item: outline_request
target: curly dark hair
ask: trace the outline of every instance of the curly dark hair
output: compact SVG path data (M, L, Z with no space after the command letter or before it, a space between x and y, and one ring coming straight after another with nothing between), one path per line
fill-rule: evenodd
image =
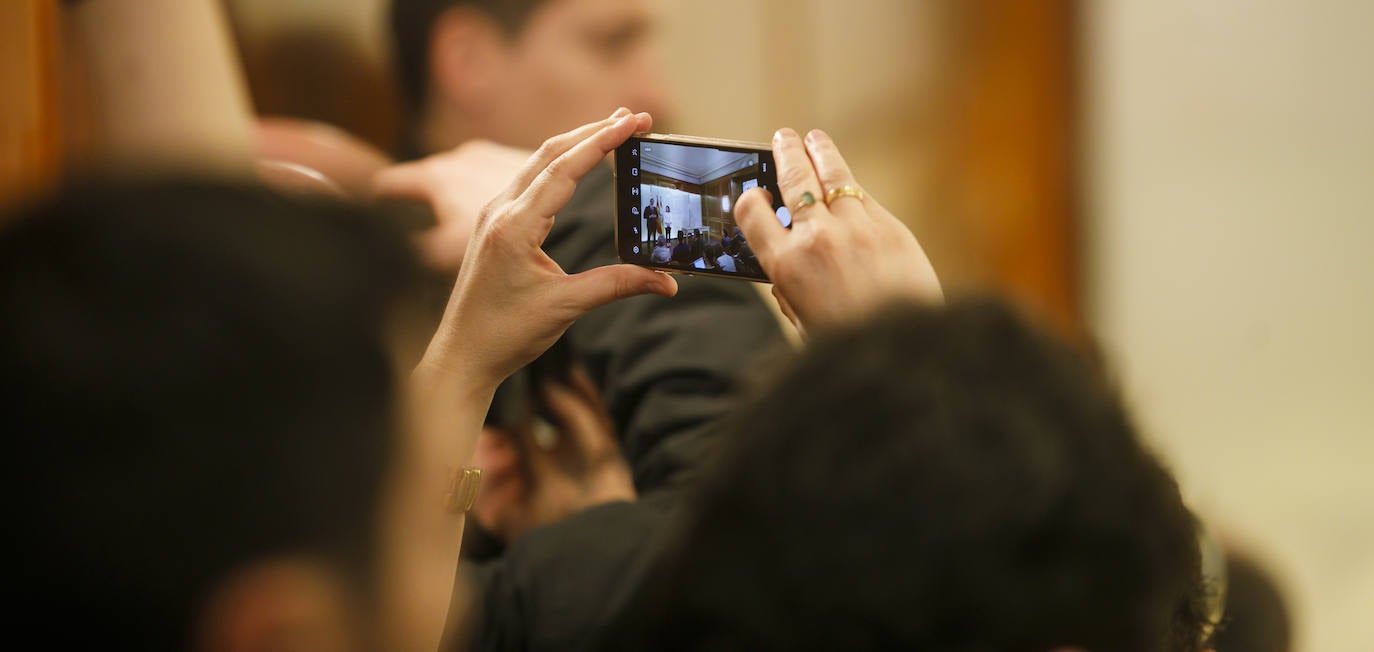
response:
M819 338L733 418L720 456L645 590L623 646L670 650L898 649L982 651L1042 651L1061 646L1128 652L1193 652L1201 646L1204 614L1197 529L1172 476L1142 444L1118 394L1096 365L1066 344L1035 330L1001 304L975 301L938 309L899 305L866 322Z

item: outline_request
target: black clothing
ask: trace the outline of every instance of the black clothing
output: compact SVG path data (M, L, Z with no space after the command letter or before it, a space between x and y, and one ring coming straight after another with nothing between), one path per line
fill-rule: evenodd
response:
M672 260L685 265L692 263L693 259L690 245L684 241L679 243L672 251Z
M616 618L648 562L651 543L678 504L683 473L695 466L707 451L715 420L727 410L737 380L753 359L785 343L775 318L751 283L680 276L677 297L638 297L600 308L573 325L568 334L573 350L600 388L633 474L640 501L601 505L526 534L495 561L464 562L462 574L475 581L472 610L467 616L471 637L466 644L450 633L444 649L573 651L588 648L601 628ZM614 262L611 171L599 167L581 183L571 203L558 216L544 248L569 274Z

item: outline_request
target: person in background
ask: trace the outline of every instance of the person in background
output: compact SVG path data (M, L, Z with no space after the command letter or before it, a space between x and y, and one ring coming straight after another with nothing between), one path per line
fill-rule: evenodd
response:
M716 267L721 271L733 273L737 271L736 270L735 260L719 245L713 244L707 247L707 256L715 259Z
M691 247L689 243L689 237L684 233L680 231L677 245L673 248L672 255L672 260L684 266L689 265L693 259Z
M644 210L643 215L647 224L645 236L647 241L651 241L664 235L663 226L663 217L658 207L655 199L650 198L648 206Z
M705 238L700 230L694 231L689 243L691 256L694 260L703 258L705 255Z
M709 253L709 247L708 247L702 257L697 258L693 262L693 267L697 269L712 271L716 271L716 261Z
M405 103L406 123L413 125L409 155L442 152L475 138L527 149L536 148L545 137L596 118L620 106L662 117L669 106L655 41L656 20L649 0L391 0L390 25L396 74Z
M666 264L672 259L672 249L668 246L667 241L664 237L659 237L650 257L651 262L658 264Z

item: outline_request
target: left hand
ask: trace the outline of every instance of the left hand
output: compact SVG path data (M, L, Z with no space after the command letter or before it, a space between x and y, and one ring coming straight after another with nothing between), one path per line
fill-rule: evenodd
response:
M678 285L668 275L631 265L611 265L568 276L541 248L555 220L555 215L571 198L579 180L603 161L606 155L636 132L649 129L653 121L647 113L633 115L623 109L609 117L547 140L529 160L506 190L489 203L479 217L443 321L421 364L448 369L460 368L470 381L492 387L548 349L574 321L593 309L616 300L643 294L675 295Z
M804 140L791 128L776 131L773 146L783 203L791 208L793 229L785 229L776 218L767 189L752 189L741 196L735 210L739 225L765 271L774 283L773 292L783 312L802 333L860 319L890 300L906 300L939 305L943 300L941 285L927 256L912 232L873 197L858 190L858 183L832 139L820 130L811 131ZM825 200L828 190L846 189L854 193ZM805 196L813 198L809 205L802 201Z

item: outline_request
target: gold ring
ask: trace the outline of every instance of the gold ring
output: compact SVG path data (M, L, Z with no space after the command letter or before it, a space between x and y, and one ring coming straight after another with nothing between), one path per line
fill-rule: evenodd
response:
M835 199L839 199L843 196L851 196L863 203L863 191L850 185L841 185L841 188L831 188L831 192L826 192L826 206L830 206Z
M800 211L817 203L817 200L814 194L806 190L802 195L795 209L790 210L794 215L799 213Z
M851 197L863 202L865 198L864 192L859 188L849 185L844 185L837 188L831 189L826 196L825 202L828 206L841 197Z

